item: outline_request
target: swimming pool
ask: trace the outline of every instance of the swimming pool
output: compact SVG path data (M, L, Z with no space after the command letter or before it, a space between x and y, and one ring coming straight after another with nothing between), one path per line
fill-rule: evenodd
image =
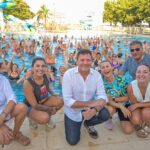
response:
M10 82L15 93L18 101L21 102L24 100L23 85L22 83L18 84L16 84L16 81L11 81L10 79ZM59 81L59 72L57 72L56 77L56 78L55 82L51 82L52 88L53 86L53 91L56 93L61 95L61 87ZM29 68L31 67L31 63L34 57L39 56L41 55L31 56L26 56L26 53L25 55L25 68ZM62 65L63 65L63 58L64 60L63 56L57 56L56 59L56 63L55 67L56 67L58 71L59 66ZM18 62L20 62L20 59L14 59L13 63L14 62L18 63L16 64L22 64ZM20 75L23 76L23 73Z
M117 48L117 44L116 44L119 39L120 43L120 48L122 48L123 54L124 54L126 50L129 51L129 48L125 46L124 45L124 41L127 40L130 42L131 40L135 40L136 39L142 41L140 42L147 41L150 45L150 37L135 36L121 35L114 35L110 38L114 39L114 47L113 47L115 52L117 52L118 46ZM23 85L21 84L15 84L14 81L10 81L17 98L17 99L19 102L23 101L24 97L23 89ZM51 83L51 84L53 88L54 92L61 95L61 87L59 83L59 71L57 71L56 77L56 81ZM32 60L33 60L35 56L27 55L29 54L24 53L25 63L25 69L31 67ZM57 55L56 57L55 66L57 70L59 70L59 66L62 65L64 65L64 56L62 55ZM20 58L15 57L13 61L14 62L21 66L22 62ZM43 57L43 53L40 50L41 47L39 46L37 49L36 56L40 56ZM5 59L9 61L9 59L12 53L12 51L13 50L9 49L8 54ZM18 40L22 40L24 37L20 36L19 35ZM78 36L77 38L78 42L80 39ZM69 37L68 40L71 40L71 37ZM102 50L101 46L100 48L100 52ZM23 71L21 75L22 77L23 75ZM32 36L31 39L35 37L33 36ZM26 39L29 36L25 37ZM37 37L34 38L37 39ZM1 57L0 60L1 62ZM62 35L61 36L62 38ZM105 39L105 36L104 37Z
M28 55L25 51L24 54L25 66L23 71L22 72L20 77L23 77L24 73L24 70L27 68L31 68L31 64L33 59L38 56L43 57L44 57L43 53L40 50L41 47L39 46L38 45L37 50L35 56L33 55ZM18 101L21 102L24 100L23 83L17 84L16 85L16 81L10 80L10 82L14 91ZM55 93L60 94L61 94L61 87L59 83L59 72L57 72L56 76L56 80L55 82L51 82L51 84ZM64 56L60 55L57 55L56 57L56 61L54 62L56 62L55 66L57 70L59 70L59 66L62 65L64 65ZM19 57L15 57L14 56L13 63L17 63L19 67L22 65L22 61ZM8 54L6 56L6 60L9 61L9 60L12 55L12 50L10 47L8 50ZM21 40L24 38L22 37L23 38L18 37L17 40ZM2 62L1 56L0 58L0 62ZM7 41L10 45L10 41L8 40Z

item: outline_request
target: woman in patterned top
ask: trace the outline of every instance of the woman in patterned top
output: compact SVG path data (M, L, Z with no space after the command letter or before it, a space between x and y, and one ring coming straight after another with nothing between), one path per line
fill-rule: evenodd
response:
M101 72L103 76L104 86L109 99L108 108L111 114L112 117L114 113L117 112L119 117L122 129L125 132L123 133L129 134L133 131L133 127L131 123L130 122L129 118L131 117L131 113L128 109L128 106L130 106L129 99L127 93L127 88L128 84L125 79L124 77L114 75L113 72L113 68L110 62L108 61L105 61L101 62ZM109 125L105 126L108 127L110 129L112 129L112 126L107 126ZM111 120L110 120L106 123L109 124L111 123Z

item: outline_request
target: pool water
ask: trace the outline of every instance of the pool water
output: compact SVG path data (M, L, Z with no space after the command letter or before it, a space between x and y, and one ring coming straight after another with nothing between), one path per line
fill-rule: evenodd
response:
M120 48L122 48L123 55L127 50L129 53L129 48L125 46L124 45L124 40L126 40L130 42L132 40L140 40L141 42L146 41L150 44L150 39L149 37L133 36L131 37L127 35L125 36L119 35L115 35L111 38L113 39L114 38L114 47L113 47L115 52L117 52L118 49L117 44L118 38L120 42ZM60 55L57 55L56 58L55 63L56 61L55 66L57 70L56 79L56 81L51 83L54 92L61 95L62 94L61 87L59 81L59 69L60 65L64 65L64 56ZM16 95L18 101L21 102L24 100L23 85L24 84L15 84L15 82L14 81L10 81L13 89ZM30 68L31 66L32 60L33 60L35 56L31 56L25 53L24 52L25 64L25 68L23 69ZM22 64L22 62L20 58L15 57L13 61L13 62L18 64L19 66L19 68ZM37 48L36 56L39 56L44 57L42 52L40 51L40 47ZM12 56L12 51L13 50L9 49L8 54L5 59L9 61L11 54ZM21 35L18 40L23 39L23 38ZM24 70L21 74L21 78L22 77L24 73L23 74ZM101 46L100 48L100 52L102 50ZM69 39L68 37L68 41L72 39L71 38ZM81 39L77 38L78 41ZM117 38L116 40L115 38L116 36ZM0 61L1 63L1 59L0 57ZM32 38L34 38L33 36ZM126 75L128 76L128 74ZM128 77L126 78L128 79ZM130 76L129 77L130 79Z
M18 102L22 102L24 100L23 83L17 84L16 85L16 81L10 80L10 82L15 93L16 97L18 101ZM38 46L37 51L35 56L29 55L25 53L24 52L25 65L24 69L29 68L31 68L31 64L33 59L38 56L43 57L44 57L43 53L40 50L40 46L39 48ZM57 71L56 75L56 79L55 82L51 82L52 88L53 86L53 91L56 93L61 95L61 87L59 83L59 71ZM55 69L59 70L59 66L62 65L64 65L64 56L60 55L57 55L56 58L56 62L55 60L56 64L54 66L57 68ZM19 67L22 65L22 60L20 58L16 57L13 59L13 63L17 63ZM12 50L10 49L9 48L8 53L6 56L6 59L8 62L12 54ZM24 70L23 70L20 77L23 77L24 73ZM1 59L0 57L0 61L1 63Z
M57 56L56 57L56 62L55 66L57 70L55 82L51 82L51 85L53 88L54 93L60 94L61 96L61 87L59 81L59 74L58 69L59 71L59 66L65 64L63 63L64 57L59 55ZM24 100L23 85L24 84L12 84L15 94L16 92L17 100L20 102ZM29 57L25 55L25 62L28 62L24 65L27 66L24 68L30 68L31 66L32 61L35 56L31 56ZM43 58L43 54L40 55L38 52L37 56L42 56Z

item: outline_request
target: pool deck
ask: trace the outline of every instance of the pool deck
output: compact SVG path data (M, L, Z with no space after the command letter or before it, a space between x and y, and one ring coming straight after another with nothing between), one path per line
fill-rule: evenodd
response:
M22 127L22 130L24 134L28 136L32 140L30 145L28 146L23 146L18 143L14 141L9 145L2 148L0 146L0 150L148 150L150 146L150 134L149 137L144 139L140 138L137 137L135 133L134 133L130 135L125 135L121 130L117 115L116 114L113 118L114 127L112 131L107 130L103 124L96 126L96 128L99 133L99 138L95 140L89 137L88 133L84 127L82 127L81 132L81 138L80 142L76 145L75 146L71 146L67 143L65 139L64 128L64 122L63 117L64 119L63 109L62 109L52 118L55 122L56 124L56 128L52 129L48 129L43 125L39 125L37 130L30 129L29 126L28 119L26 119Z

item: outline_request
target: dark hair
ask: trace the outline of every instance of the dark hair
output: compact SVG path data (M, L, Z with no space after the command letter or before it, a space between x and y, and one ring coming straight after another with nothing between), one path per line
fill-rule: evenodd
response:
M37 61L41 60L42 61L46 64L45 60L43 60L45 59L41 57L37 57L33 59L32 64L32 68L36 62Z
M24 71L24 73L26 73L28 69L27 67Z
M114 72L117 68L118 72L120 70L116 67L114 67L113 70Z
M96 55L101 55L101 53L99 52L97 52Z
M79 57L79 55L85 55L89 54L91 57L92 59L92 54L90 50L84 49L79 51L78 50L77 57L77 61Z
M113 52L112 57L116 57L118 56L114 53Z
M17 63L12 63L11 61L11 64L10 69L12 73L13 69L13 66L16 65L18 69L18 67L19 67Z
M130 44L130 48L132 45L139 44L142 48L142 42L137 40L132 41Z
M107 62L112 66L110 61L108 60L103 60L102 62L101 60L100 67L101 65L101 64Z
M118 53L117 57L120 58L121 58L123 54L122 53Z
M25 73L32 68L27 68L24 70L24 74Z
M12 67L14 65L16 65L18 67L19 67L17 63L13 63Z
M58 71L57 70L54 66L51 66L51 70L54 72Z
M70 53L69 56L72 55L74 55L74 53Z
M144 65L145 66L149 69L150 72L150 67L146 64L140 64L137 68L138 70L139 67ZM136 69L136 71L137 71L137 70Z

